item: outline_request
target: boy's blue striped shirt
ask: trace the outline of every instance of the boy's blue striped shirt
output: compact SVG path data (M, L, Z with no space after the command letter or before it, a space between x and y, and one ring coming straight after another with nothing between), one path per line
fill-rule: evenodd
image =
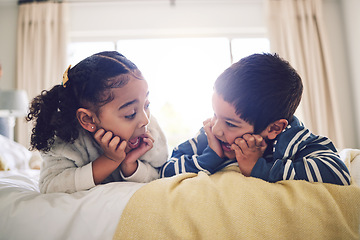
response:
M311 182L320 182L337 184L342 185L349 185L351 177L347 168L340 158L334 145L328 138L314 135L294 116L294 119L282 133L278 135L273 144L272 152L264 157L260 158L255 165L251 173L252 177L260 178L266 181L273 182L284 180L305 180ZM202 171L211 174L223 168L232 164L237 164L237 160L222 160L208 145L207 137L203 127L195 137L181 144L173 150L171 159L163 166L160 173L161 177L167 177L186 172L197 172Z

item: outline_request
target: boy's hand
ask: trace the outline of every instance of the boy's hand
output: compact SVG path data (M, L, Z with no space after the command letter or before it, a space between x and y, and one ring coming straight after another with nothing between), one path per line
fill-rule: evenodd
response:
M267 145L264 139L260 135L244 134L241 138L237 138L233 144L232 143L231 149L235 151L236 159L239 165L241 172L246 176L250 176L252 170L256 163L259 158L263 156L263 154L266 149Z
M207 136L208 142L208 144L213 151L221 158L224 158L224 153L219 141L212 132L212 126L211 117L203 122L204 129Z
M137 159L141 157L143 155L148 151L153 148L154 139L150 133L149 130L143 137L141 141L140 146L135 149L131 150L126 156L124 161L121 163L120 167L123 174L126 177L130 176L136 171L137 167Z
M103 149L104 153L103 155L111 160L120 164L125 158L126 156L125 149L127 145L126 141L120 139L120 137L116 136L110 131L105 131L104 129L100 129L94 134L94 138L98 143L102 149Z

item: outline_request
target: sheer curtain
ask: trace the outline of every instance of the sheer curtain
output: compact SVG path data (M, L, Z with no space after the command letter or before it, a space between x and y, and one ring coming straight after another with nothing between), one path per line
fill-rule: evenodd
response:
M26 90L30 100L34 97L41 93L44 89L48 90L54 85L61 82L66 63L67 19L67 7L65 3L43 2L33 2L20 5L18 15L17 46L17 88ZM24 119L17 121L16 136L17 141L26 146L29 146L32 124L26 123Z
M298 112L304 123L310 130L316 134L326 136L333 140L337 148L344 148L344 138L340 121L338 108L338 104L332 69L333 68L326 33L324 29L322 10L322 0L266 0L267 18L271 50L290 62L290 63L298 72L302 78L304 86L304 91L301 105Z

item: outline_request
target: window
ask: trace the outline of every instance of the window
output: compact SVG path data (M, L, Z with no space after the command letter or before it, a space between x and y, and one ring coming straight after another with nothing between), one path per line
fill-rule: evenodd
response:
M231 63L231 59L236 62L243 57L253 53L269 52L269 41L265 38L242 38L230 40L226 38L180 38L178 39L154 39L120 40L115 43L111 42L71 43L69 50L69 64L75 65L80 60L96 52L107 50L117 50L136 64L143 74L149 85L151 108L151 112L159 121L167 137L170 149L195 135L202 126L202 122L213 115L211 103L213 84L216 79Z
M71 42L73 43L69 44L68 51L68 65L72 64L70 65L74 66L79 62L85 58L89 56L98 52L105 51L114 51L116 46L115 47L115 43L111 42Z

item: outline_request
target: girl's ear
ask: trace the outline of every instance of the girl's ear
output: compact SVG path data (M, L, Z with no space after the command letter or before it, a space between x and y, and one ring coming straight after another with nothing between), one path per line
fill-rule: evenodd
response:
M278 134L279 134L287 127L288 123L289 122L285 119L280 119L270 124L269 125L266 129L265 131L267 131L267 135L268 139L272 140L276 138Z
M83 108L79 108L76 113L76 114L78 121L82 127L86 130L90 132L95 132L96 130L96 124L95 124L93 116L94 114L93 112L87 109Z

